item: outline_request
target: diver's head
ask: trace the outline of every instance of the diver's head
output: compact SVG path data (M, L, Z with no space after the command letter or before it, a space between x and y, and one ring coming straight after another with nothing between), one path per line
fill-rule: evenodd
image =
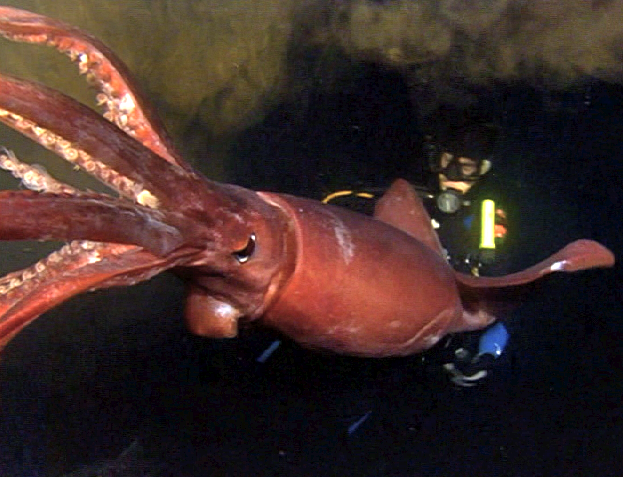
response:
M497 131L494 127L484 124L474 124L451 130L446 127L444 131L438 134L435 142L430 141L425 145L430 169L438 175L440 190L454 189L462 194L466 193L479 179L489 171L491 167Z
M487 173L491 166L491 161L488 159L482 159L474 158L462 155L457 156L447 151L441 153L439 161L439 167L440 181L442 175L445 182L464 182L469 185L475 182L482 176ZM441 189L447 188L447 185Z

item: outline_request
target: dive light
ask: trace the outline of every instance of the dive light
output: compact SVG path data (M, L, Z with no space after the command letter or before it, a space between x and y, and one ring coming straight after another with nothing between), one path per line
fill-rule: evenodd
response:
M479 249L480 253L479 252L480 259L483 263L488 264L492 263L495 259L495 201L488 199L482 201L481 210L481 229Z

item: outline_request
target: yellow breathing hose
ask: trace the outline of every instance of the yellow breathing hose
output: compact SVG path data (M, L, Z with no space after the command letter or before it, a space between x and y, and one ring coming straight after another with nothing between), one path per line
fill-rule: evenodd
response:
M375 197L373 194L365 192L356 192L352 190L341 190L332 193L323 198L321 202L326 204L335 198L353 195L357 197L369 199L373 199Z

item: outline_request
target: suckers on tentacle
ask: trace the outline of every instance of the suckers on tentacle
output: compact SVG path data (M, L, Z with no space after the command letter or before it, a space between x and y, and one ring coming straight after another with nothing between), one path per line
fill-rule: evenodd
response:
M93 176L123 195L134 199L138 203L153 208L157 208L159 203L157 198L140 184L125 176L93 157L87 152L58 135L45 128L38 125L33 121L24 118L16 113L0 108L0 120L14 129L31 138L67 161L80 167Z
M108 47L96 38L68 24L37 14L8 7L0 7L0 35L10 40L51 46L77 63L80 74L86 74L88 82L99 91L97 100L106 110L104 116L128 134L168 161L190 170L189 166L181 159L158 117L144 98L138 87L132 79L127 68Z

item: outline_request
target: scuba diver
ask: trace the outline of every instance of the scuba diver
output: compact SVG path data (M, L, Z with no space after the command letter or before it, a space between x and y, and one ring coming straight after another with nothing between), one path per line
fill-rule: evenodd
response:
M424 142L425 165L428 179L427 188L434 199L434 207L429 207L429 212L441 241L446 251L449 262L459 271L479 275L483 267L492 266L496 261L496 250L503 244L507 229L507 219L505 210L492 201L486 188L483 184L487 182L486 174L491 170L497 131L494 127L486 124L474 124L459 129L436 139L427 135ZM498 274L494 269L485 270L485 274ZM492 237L486 236L490 232L494 233Z
M472 124L435 137L426 136L423 146L425 184L413 184L424 203L431 217L432 225L436 230L448 261L455 270L476 275L499 275L505 273L504 244L508 226L506 212L492 200L478 190L485 175L492 169L494 149L497 137L497 129L485 124ZM443 367L454 384L466 387L473 386L487 375L495 360L501 355L508 340L508 334L504 325L498 321L484 331L451 336L441 345ZM362 213L372 214L375 201L385 193L383 189L368 188L363 190L340 190L324 196L323 202L347 207Z

